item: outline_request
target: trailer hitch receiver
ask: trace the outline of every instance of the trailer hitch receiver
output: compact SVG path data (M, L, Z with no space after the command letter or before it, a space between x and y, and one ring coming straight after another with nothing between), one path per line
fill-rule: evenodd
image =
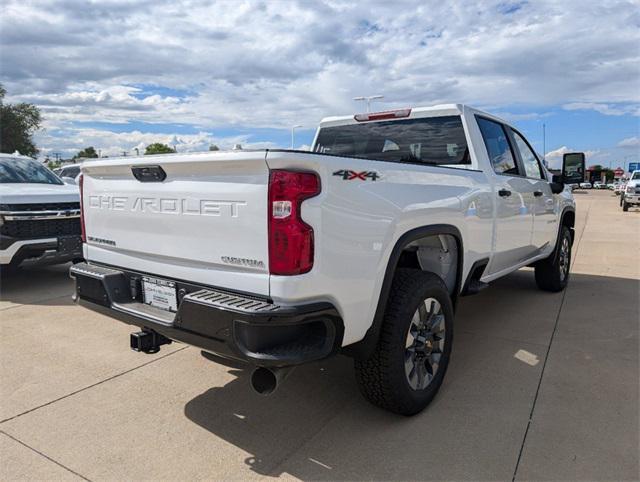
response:
M172 340L152 330L144 330L130 334L130 345L132 350L147 353L155 353L160 350L160 346L172 343Z

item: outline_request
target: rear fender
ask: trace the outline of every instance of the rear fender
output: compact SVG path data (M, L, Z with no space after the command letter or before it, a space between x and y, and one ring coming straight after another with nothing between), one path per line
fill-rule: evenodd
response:
M343 353L358 359L365 359L371 356L378 341L386 307L394 276L403 250L419 239L431 236L446 235L452 236L457 244L457 261L455 287L452 296L452 300L455 307L461 287L463 260L463 245L461 232L454 225L436 224L412 229L400 237L394 246L387 265L373 321L363 340L343 348Z

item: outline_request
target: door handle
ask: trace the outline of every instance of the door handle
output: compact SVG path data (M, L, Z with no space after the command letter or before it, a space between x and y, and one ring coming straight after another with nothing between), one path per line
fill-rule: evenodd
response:
M506 189L502 189L498 191L498 195L502 197L507 197L511 196L511 191Z
M535 197L539 197L543 195L543 192L538 190L537 191L533 191L535 192L533 193Z

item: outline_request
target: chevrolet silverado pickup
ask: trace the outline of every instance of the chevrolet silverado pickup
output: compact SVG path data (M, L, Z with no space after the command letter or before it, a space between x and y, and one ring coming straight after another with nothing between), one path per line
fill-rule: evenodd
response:
M3 269L21 266L32 266L62 263L82 259L82 248L80 222L80 200L77 186L67 186L55 175L40 163L28 157L17 155L0 154L0 264Z
M81 304L140 328L130 339L132 349L152 353L173 340L196 346L213 359L234 359L252 366L251 384L258 393L270 394L294 366L342 353L354 358L358 385L369 402L405 416L419 412L433 399L442 383L451 356L455 305L459 297L476 293L492 281L525 266L534 266L537 285L545 291L562 291L568 282L576 203L565 184L583 179L584 157L580 152L565 155L562 174L552 177L522 133L499 118L463 105L455 104L326 118L319 125L311 151L267 150L174 154L84 162L80 181L85 262L70 269L76 281L76 300Z

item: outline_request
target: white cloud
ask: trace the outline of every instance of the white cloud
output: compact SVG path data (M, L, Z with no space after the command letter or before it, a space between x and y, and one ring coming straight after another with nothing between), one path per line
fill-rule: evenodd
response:
M593 159L602 153L598 150L594 150L580 151L576 149L572 149L566 146L561 146L560 148L550 151L546 153L545 158L549 167L553 169L559 169L562 167L562 163L563 155L567 153L576 152L584 152L586 162L593 161Z
M230 149L236 144L240 144L245 148L272 148L277 146L267 142L250 142L247 136L219 137L207 132L185 135L144 133L139 131L121 132L117 133L98 129L84 129L69 129L53 138L45 133L38 138L38 144L42 146L41 151L42 156L51 156L55 151L65 158L71 157L86 146L100 146L101 156L122 156L124 151L129 155L136 154L135 149L142 153L147 145L158 142L175 147L178 152L187 152L206 151L212 143L223 149Z
M625 105L621 105L587 102L576 102L572 103L569 103L562 106L564 110L593 110L602 114L614 116L629 115L640 115L640 105L635 104Z
M626 138L620 141L617 145L618 147L627 148L633 148L635 149L640 148L640 139L637 135L632 137Z
M640 66L638 47L640 15L636 2L620 0L510 2L491 0L471 6L465 1L403 3L401 7L385 0L358 1L206 1L142 0L138 2L65 0L34 2L5 0L0 22L3 80L11 101L30 101L42 107L47 131L38 137L44 149L75 149L82 138L113 152L143 143L155 135L132 131L126 135L78 128L77 122L187 124L204 133L232 126L287 128L295 124L314 126L322 116L349 113L361 108L351 100L356 95L385 94L385 100L374 105L381 109L456 101L492 106L510 120L534 120L547 114L527 113L527 107L562 105L568 110L589 109L610 115L638 114ZM205 134L180 137L189 145L206 145ZM170 89L146 96L139 85L152 85ZM508 113L511 105L523 106L524 113Z

